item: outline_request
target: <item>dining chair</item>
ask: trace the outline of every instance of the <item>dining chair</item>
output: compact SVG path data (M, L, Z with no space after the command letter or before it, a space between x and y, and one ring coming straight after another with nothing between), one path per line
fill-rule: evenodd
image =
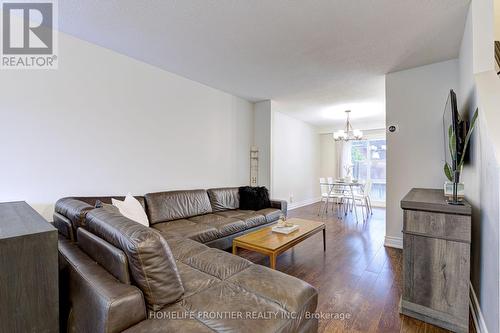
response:
M365 196L369 210L370 214L373 215L371 199L371 196L370 196L372 188L373 182L372 180L369 180L366 185L365 190Z
M329 177L328 176L327 181L330 187L329 199L331 199L332 204L336 204L337 217L342 218L344 214L343 215L344 208L344 204L346 201L347 195L344 186L340 185L334 181L333 177Z
M366 220L368 219L369 215L373 214L371 205L370 194L372 186L372 180L368 179L365 183L363 187L361 192L359 193L354 194L354 200L360 203L362 210L363 216L363 220L365 220L365 212L366 214Z
M319 178L320 187L321 199L321 203L318 212L318 217L320 214L324 208L326 212L328 208L329 194L330 190L326 180L325 178Z

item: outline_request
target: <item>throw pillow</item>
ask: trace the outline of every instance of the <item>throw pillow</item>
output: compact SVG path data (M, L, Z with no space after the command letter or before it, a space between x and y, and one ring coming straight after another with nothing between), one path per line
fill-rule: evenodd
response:
M149 221L147 216L140 202L129 193L126 197L124 201L122 201L112 198L112 205L118 208L119 212L126 217L145 226L149 227Z
M254 187L246 186L244 187L240 187L239 189L240 209L245 210L259 210L271 207L271 204L268 191L266 187Z

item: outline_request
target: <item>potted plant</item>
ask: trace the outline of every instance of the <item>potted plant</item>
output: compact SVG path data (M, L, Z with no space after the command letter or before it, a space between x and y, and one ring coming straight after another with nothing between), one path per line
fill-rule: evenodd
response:
M451 125L448 129L449 145L449 151L452 161L456 161L456 170L453 169L448 162L445 162L444 167L444 173L449 181L445 183L444 188L445 196L450 197L454 196L454 186L456 186L456 195L460 198L464 198L464 184L459 181L460 175L462 171L468 145L471 136L475 126L478 115L478 110L477 108L473 115L470 126L465 137L462 152L457 152L456 145L457 139L456 135ZM464 120L460 119L459 121L462 126Z
M345 165L344 166L345 175L344 180L347 182L351 182L352 180L352 175L353 165L349 164L347 164Z

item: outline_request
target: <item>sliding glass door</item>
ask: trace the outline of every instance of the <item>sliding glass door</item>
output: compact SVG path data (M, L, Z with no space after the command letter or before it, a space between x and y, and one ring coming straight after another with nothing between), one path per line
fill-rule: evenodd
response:
M372 139L357 141L352 141L351 150L351 160L353 168L352 174L354 178L365 182L370 179L372 182L372 187L370 196L374 205L381 205L385 206L386 190L386 141L384 137L379 139Z

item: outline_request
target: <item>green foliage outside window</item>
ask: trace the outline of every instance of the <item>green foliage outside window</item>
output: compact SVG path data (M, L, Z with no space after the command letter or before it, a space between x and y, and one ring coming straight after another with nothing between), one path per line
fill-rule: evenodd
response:
M353 147L351 152L352 158L352 162L360 162L364 160L365 160L364 156L358 147Z

